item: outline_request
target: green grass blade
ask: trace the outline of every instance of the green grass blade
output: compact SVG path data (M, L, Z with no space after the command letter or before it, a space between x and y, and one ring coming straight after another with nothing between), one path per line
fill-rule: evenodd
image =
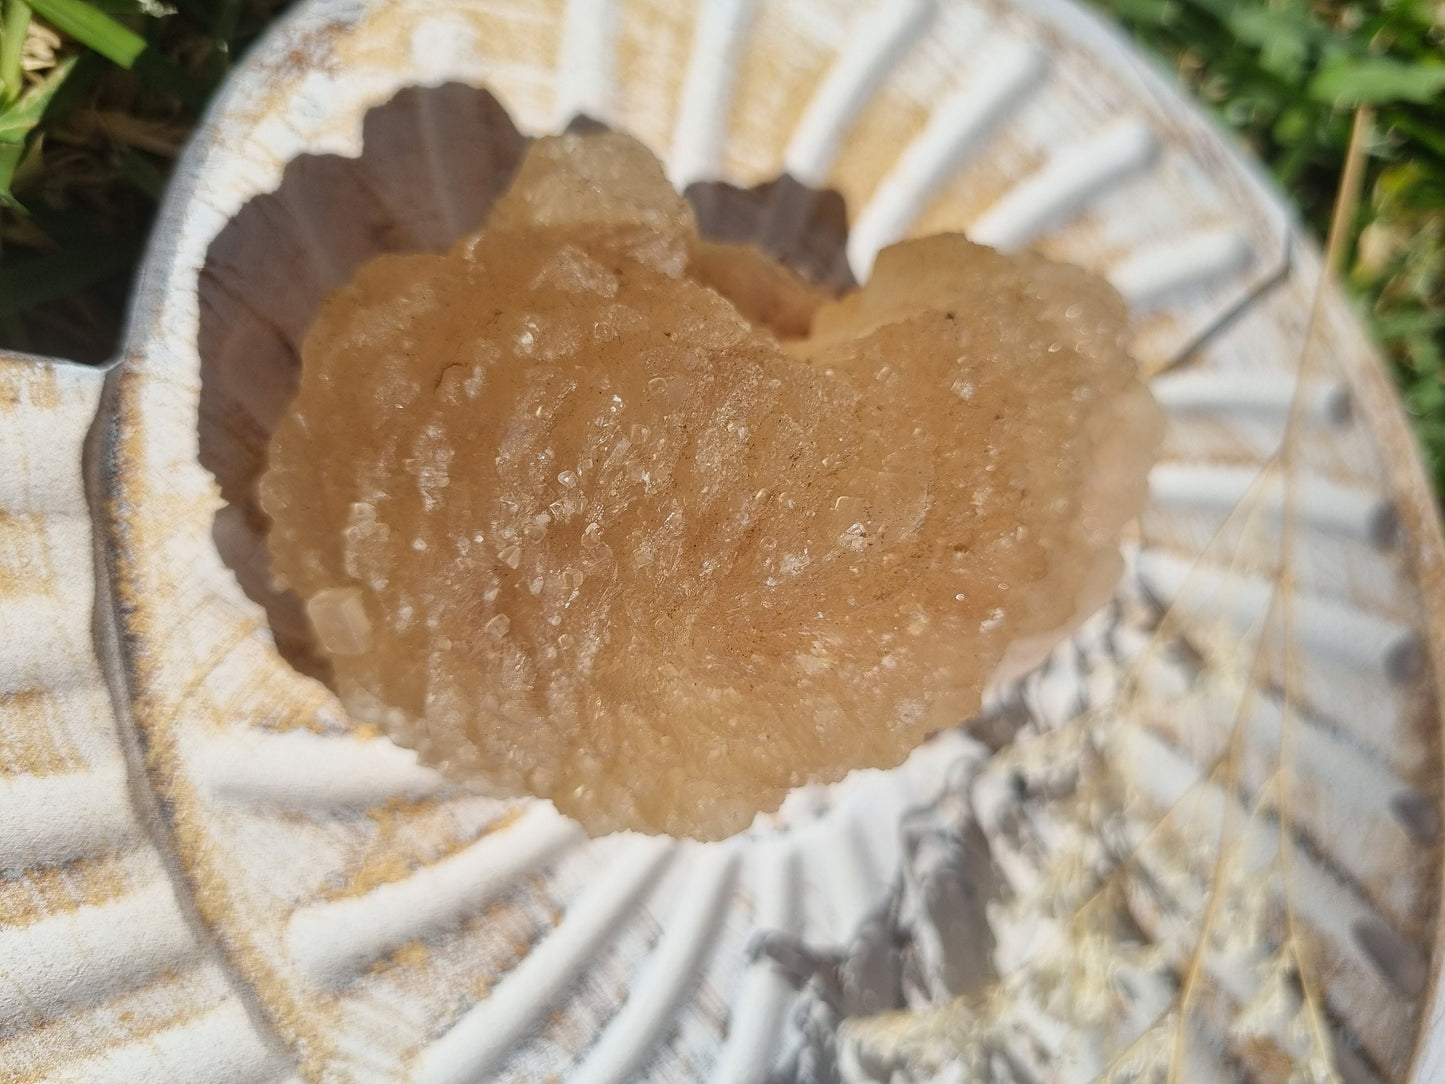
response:
M151 85L188 105L199 107L208 97L208 88L151 48L145 39L84 0L28 0L35 12L50 22L59 30L119 66L134 71Z
M0 100L10 103L19 97L23 89L22 61L25 41L31 16L31 9L25 0L0 0L4 4L3 20L0 24L0 93Z
M44 120L46 126L58 123L78 109L87 107L94 98L97 84L113 66L101 56L89 51L80 51L75 58L75 64L47 107Z
M67 59L53 69L43 82L27 91L22 97L0 113L0 143L21 143L39 123L51 101L68 76L75 63L75 57Z
M34 11L53 25L56 29L105 57L122 68L130 69L147 47L143 37L83 0L29 0Z

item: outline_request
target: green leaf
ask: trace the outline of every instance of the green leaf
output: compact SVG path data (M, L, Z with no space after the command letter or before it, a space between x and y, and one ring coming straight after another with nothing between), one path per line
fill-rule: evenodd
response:
M1445 65L1408 64L1392 59L1377 57L1365 59L1337 61L1322 68L1309 83L1308 94L1316 100L1343 107L1365 104L1380 104L1392 102L1430 103L1445 90Z
M1306 103L1297 103L1284 110L1276 120L1272 128L1273 137L1282 145L1291 145L1309 139L1313 134L1315 115L1320 107Z
M1445 316L1430 313L1414 312L1378 317L1372 321L1377 337L1384 340L1405 340L1412 344L1418 341L1428 341L1430 337L1438 334L1445 329Z
M185 71L149 47L144 38L84 0L28 0L36 13L48 20L58 29L122 68L132 69L150 84L189 105L199 107L208 98L209 90Z
M88 108L90 103L94 101L98 82L114 68L107 60L93 52L83 50L76 53L76 63L46 109L44 125L58 123L78 109Z
M3 93L0 101L12 101L21 95L23 88L23 71L22 64L24 45L32 12L25 0L0 0L3 5L3 23L0 27L0 82Z
M1295 4L1280 6L1251 3L1235 3L1230 6L1224 22L1240 42L1260 48L1281 47L1292 51L1305 52L1312 48L1323 48L1337 43L1337 39L1327 27L1317 23L1307 7Z
M1241 6L1231 10L1226 22L1241 41L1255 46L1259 51L1259 62L1264 69L1288 83L1297 83L1302 77L1311 54L1313 26L1307 20L1283 10Z
M12 105L0 112L0 144L22 144L29 134L39 123L47 107L75 65L76 57L70 57L54 68L43 82L31 88Z
M81 0L29 0L34 11L48 21L58 30L105 57L122 68L130 69L146 48L145 39L92 5Z
M1417 117L1394 113L1381 118L1385 125L1430 149L1436 155L1445 161L1445 133L1440 130L1439 121L1429 117ZM1436 174L1445 181L1445 170L1437 165Z
M18 100L0 112L0 206L23 212L23 208L10 189L16 172L24 156L28 137L40 122L48 105L69 74L76 61L73 56L58 65L42 83L30 89Z

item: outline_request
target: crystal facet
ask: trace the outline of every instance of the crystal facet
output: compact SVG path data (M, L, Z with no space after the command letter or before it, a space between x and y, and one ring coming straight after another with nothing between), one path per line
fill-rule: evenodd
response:
M894 765L929 734L969 716L990 678L1025 665L1108 596L1119 571L1119 530L1140 509L1161 417L1121 345L1125 312L1111 288L1081 271L1027 255L1006 257L952 235L901 244L881 252L867 287L834 301L759 257L699 242L690 211L641 144L616 134L538 140L484 230L442 254L380 256L326 303L305 344L300 392L273 437L261 498L270 516L274 575L302 596L346 707L454 777L497 793L545 796L595 834L625 828L717 839L738 830L800 783L837 779L853 767Z

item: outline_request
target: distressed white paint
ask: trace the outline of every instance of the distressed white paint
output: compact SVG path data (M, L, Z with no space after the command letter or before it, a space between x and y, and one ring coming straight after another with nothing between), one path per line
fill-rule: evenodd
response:
M184 968L197 949L168 882L159 879L147 887L105 903L82 907L30 925L0 927L0 965L5 981L0 983L0 1033L8 1033L18 1027L35 1026L79 1007L99 1004L109 997L145 984L168 970Z
M973 241L1007 252L1020 249L1051 228L1059 226L1078 213L1087 201L1145 170L1159 153L1158 139L1149 127L1138 121L1124 121L1084 141L1060 150L1036 173L1015 185L1000 200L968 228Z
M731 905L732 888L740 854L734 845L718 844L693 849L686 859L685 875L674 910L663 919L663 935L641 967L618 1013L607 1025L581 1065L568 1076L574 1084L622 1084L635 1078L654 1046L664 1035L705 965L718 926Z
M1134 312L1143 312L1163 305L1175 296L1207 288L1236 276L1250 265L1254 253L1248 238L1234 229L1218 229L1169 240L1131 253L1108 270L1108 278L1129 303Z
M436 771L418 765L416 754L385 739L360 740L349 736L324 736L305 731L278 733L256 730L239 730L206 739L195 748L188 759L196 781L222 802L256 805L278 810L340 811L348 807L386 804L390 800L416 800L443 790L446 781Z
M616 35L618 14L616 5L606 0L567 0L559 55L555 69L556 97L553 115L553 127L560 131L575 117L584 115L604 123L611 120L616 79Z
M538 869L566 846L579 841L582 835L574 823L562 817L547 803L535 803L517 823L493 832L459 853L426 866L405 880L387 883L363 895L315 904L294 913L287 927L286 944L292 960L312 982L324 986L343 982L366 964L404 944L442 932L479 910L487 901L510 889L518 879Z
M755 0L702 0L693 36L692 51L668 160L668 176L679 192L695 181L714 179L719 175L721 151L727 137L727 125L738 61L745 44Z
M824 187L828 172L851 125L882 84L892 68L927 29L936 14L936 0L884 0L862 17L856 30L850 34L844 49L812 96L784 154L784 170L807 186Z
M601 882L569 907L558 929L542 939L487 997L466 1013L449 1031L422 1052L415 1069L416 1084L460 1084L486 1078L530 1027L550 1009L570 983L630 917L632 909L672 855L673 848L669 841L654 839L630 839L623 855L617 858Z
M766 956L755 959L746 970L730 1007L730 1028L713 1077L715 1084L745 1084L765 1078L785 1028L785 1013L796 995L788 980ZM745 865L745 879L755 902L753 925L758 932L794 936L803 934L803 919L799 896L797 852L790 840L777 840L751 850Z
M1379 492L1341 484L1316 475L1298 472L1286 486L1286 476L1281 469L1173 462L1158 464L1150 473L1150 496L1156 503L1226 514L1241 505L1264 510L1276 525L1284 519L1287 507L1301 527L1372 544L1387 542L1394 519L1390 500Z
M1334 664L1363 668L1392 680L1402 680L1419 665L1421 646L1417 631L1395 620L1360 610L1332 599L1294 591L1290 611L1294 636L1307 650ZM1272 583L1260 577L1239 573L1211 564L1194 564L1169 554L1146 552L1139 555L1138 572L1150 591L1192 619L1226 621L1241 633L1262 628L1276 591ZM1282 611L1275 612L1274 621L1279 622Z
M1281 374L1183 370L1162 375L1150 383L1154 396L1165 409L1181 415L1199 413L1271 417L1283 421L1291 412L1296 394L1303 397L1299 410L1303 419L1319 424L1334 426L1343 424L1350 416L1351 402L1348 387L1335 380L1311 378L1302 386L1294 378Z
M1046 55L1036 44L1005 40L982 47L968 70L963 86L935 108L922 132L907 147L855 219L847 247L849 263L860 281L865 281L878 251L903 237L912 221L921 213L934 195L971 157L981 151L991 130L1038 88L1048 67Z
M128 796L124 767L118 763L97 770L56 775L0 777L0 872L60 865L81 858L111 851L139 834Z

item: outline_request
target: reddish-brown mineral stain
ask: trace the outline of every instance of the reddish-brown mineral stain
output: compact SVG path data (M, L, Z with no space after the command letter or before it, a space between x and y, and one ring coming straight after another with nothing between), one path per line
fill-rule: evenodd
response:
M1117 575L1119 528L1140 509L1161 419L1121 345L1125 314L1110 288L1080 271L1029 257L1004 257L948 235L886 249L866 289L830 303L781 277L776 307L757 291L736 306L713 289L744 290L748 260L701 247L689 211L640 144L610 135L539 140L485 230L443 255L381 256L327 302L305 344L300 392L275 433L262 491L276 576L302 596L347 708L454 777L500 793L546 796L595 834L625 828L717 839L740 829L797 785L898 762L926 736L973 713L989 677L1022 664L1106 597ZM811 337L781 345L770 328L799 328L816 309Z

